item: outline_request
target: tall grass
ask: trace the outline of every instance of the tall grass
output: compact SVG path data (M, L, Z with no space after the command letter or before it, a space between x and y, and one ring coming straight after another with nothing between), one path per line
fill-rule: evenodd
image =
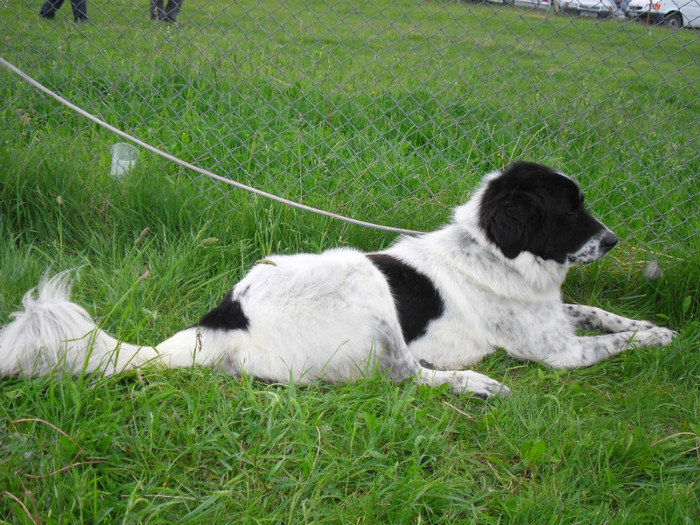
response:
M697 251L696 229L700 136L696 133L700 79L695 58L700 54L700 41L692 30L674 33L659 27L652 33L642 24L581 20L485 5L413 2L320 4L310 9L302 0L288 2L254 1L223 5L204 3L185 11L179 28L155 26L131 4L119 0L95 11L91 25L75 26L71 23L36 24L34 11L4 10L0 16L13 30L6 40L6 57L77 104L146 141L218 173L317 206L395 224L414 229L429 229L447 220L453 203L462 200L483 173L521 158L548 162L580 179L596 212L621 234L644 248L678 257ZM15 156L38 148L61 163L72 159L91 167L91 175L105 181L112 135L83 122L19 81L1 85L3 99L9 102L3 116L8 147ZM142 169L148 174L163 171L178 175L177 168L143 154ZM225 213L244 205L246 197L224 190ZM199 183L208 199L220 201L223 190Z
M173 153L265 188L351 215L426 230L445 221L485 171L519 157L544 160L579 175L594 209L628 240L609 261L572 272L563 292L566 300L591 304L679 329L681 336L669 349L632 350L591 368L560 373L495 354L476 368L511 386L511 399L486 402L372 377L351 385L280 386L226 377L205 369L152 371L93 381L89 378L3 379L0 383L0 520L16 523L222 523L690 523L700 520L700 430L698 290L699 286L697 143L668 143L675 157L646 146L695 125L697 81L692 54L699 44L692 32L671 33L642 26L571 19L470 4L338 4L313 15L294 2L225 5L226 15L211 25L213 4L201 4L179 28L154 27L130 6L118 2L91 13L92 26L38 25L33 11L0 10L0 20L8 22L7 52L73 101ZM107 145L116 139L60 109L21 83L0 83L3 101L0 158L0 324L4 322L43 273L75 268L74 297L110 332L126 340L151 345L197 320L257 260L273 252L317 251L341 244L379 250L394 237L303 214L242 193L225 191L144 154L131 176L119 183L109 179ZM650 281L642 272L650 256L661 257L664 276ZM132 33L130 53L115 45L128 29ZM508 63L528 77L507 78ZM298 64L312 58L314 67L302 75ZM663 100L649 109L638 103L651 97ZM561 89L554 93L542 89L554 78ZM434 56L433 72L412 65L424 63ZM660 87L659 78L675 88L672 96Z

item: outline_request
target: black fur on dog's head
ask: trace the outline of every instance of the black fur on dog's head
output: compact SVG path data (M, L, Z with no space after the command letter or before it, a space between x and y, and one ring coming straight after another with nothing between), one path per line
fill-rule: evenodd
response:
M587 263L598 259L606 254L617 242L616 236L583 207L584 195L572 179L545 166L529 162L518 162L488 181L479 201L478 221L488 240L498 247L507 258L513 259L523 252L528 252L545 260L552 260L562 264L566 262Z

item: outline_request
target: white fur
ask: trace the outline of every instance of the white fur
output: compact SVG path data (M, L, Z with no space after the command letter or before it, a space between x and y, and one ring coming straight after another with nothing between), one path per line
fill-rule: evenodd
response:
M635 321L589 307L562 305L560 289L570 264L544 260L525 251L510 260L488 239L479 225L478 214L483 186L468 203L456 209L454 222L443 229L417 237L405 237L383 252L418 270L433 283L444 303L444 312L428 324L425 333L408 344L404 341L392 293L385 277L365 254L351 248L335 249L322 253L271 257L256 266L234 287L231 299L239 303L249 322L247 329L224 330L198 326L182 330L153 349L121 343L98 328L83 309L69 301L68 277L65 273L40 283L36 299L31 291L23 298L24 311L16 313L12 322L0 330L0 375L96 372L110 374L149 364L180 368L194 364L219 367L235 377L244 372L270 381L304 383L321 379L333 382L351 381L381 369L398 381L411 377L419 383L435 386L448 382L453 392L472 392L484 397L509 394L506 387L482 374L462 370L500 347L518 359L534 360L553 367L568 368L592 364L631 346L668 345L676 333L647 322ZM593 337L577 337L575 328L599 329L615 333ZM602 257L595 238L585 244L586 257ZM420 365L419 359L432 364L432 369ZM499 173L488 175L485 184Z
M65 372L71 373L101 371L107 375L140 365L158 356L152 348L146 347L142 351L136 346L120 342L98 328L84 309L70 301L70 283L69 272L63 272L48 280L43 278L38 287L27 292L22 301L24 310L11 315L12 322L0 329L0 376L16 375L20 373L31 376L39 376L54 372L59 374Z

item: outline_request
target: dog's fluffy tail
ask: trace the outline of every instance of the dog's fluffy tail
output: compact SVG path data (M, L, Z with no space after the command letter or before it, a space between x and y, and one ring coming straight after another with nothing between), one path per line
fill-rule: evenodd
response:
M107 376L133 368L157 356L156 349L121 343L98 328L84 309L69 300L71 281L69 272L63 272L50 279L42 279L37 288L28 291L23 298L23 310L10 315L12 321L0 330L0 376L22 375L29 376L41 376L53 373L67 373L77 375L83 372L90 373L98 370Z

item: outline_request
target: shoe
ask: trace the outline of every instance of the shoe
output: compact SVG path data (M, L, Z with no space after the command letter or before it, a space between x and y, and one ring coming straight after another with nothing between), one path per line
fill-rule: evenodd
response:
M44 18L45 19L55 19L55 12L51 12L45 13L39 12L40 17Z

